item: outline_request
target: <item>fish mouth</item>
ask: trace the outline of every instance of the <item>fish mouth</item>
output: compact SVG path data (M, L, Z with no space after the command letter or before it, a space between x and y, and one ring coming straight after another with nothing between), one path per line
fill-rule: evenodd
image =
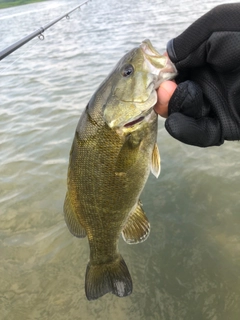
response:
M154 89L157 89L163 81L167 80L171 80L175 78L177 74L177 70L175 66L171 61L167 55L168 54L160 55L158 52L152 45L149 39L145 39L140 45L140 49L142 50L145 62L146 67L152 74L156 76L154 85Z
M142 120L146 117L142 116L137 119L132 121L125 124L124 127L127 128L132 126L142 121Z
M126 123L126 124L123 125L124 128L127 128L135 126L135 125L140 123L145 120L149 120L148 119L152 112L153 108L150 108L150 109L146 111L141 113L141 114L136 117L132 119L131 120L131 121Z

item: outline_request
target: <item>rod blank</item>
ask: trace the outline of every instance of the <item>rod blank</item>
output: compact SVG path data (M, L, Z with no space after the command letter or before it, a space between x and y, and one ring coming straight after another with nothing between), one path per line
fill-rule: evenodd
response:
M37 36L40 35L46 30L55 24L59 21L66 17L67 17L73 12L88 2L90 0L87 0L74 8L68 12L52 21L44 26L42 27L41 27L32 33L21 39L8 47L1 51L0 52L0 60L4 59L5 57L9 55L28 42Z

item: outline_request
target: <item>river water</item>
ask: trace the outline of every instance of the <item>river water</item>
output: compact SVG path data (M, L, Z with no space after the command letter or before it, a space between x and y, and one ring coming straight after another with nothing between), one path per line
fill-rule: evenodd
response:
M239 142L229 142L220 147L201 149L185 145L171 138L164 129L164 119L159 117L158 145L161 153L162 169L159 179L150 176L141 198L152 226L150 236L146 242L132 247L120 240L120 250L128 266L133 279L134 290L131 296L121 299L109 294L96 301L87 302L84 292L84 278L89 252L87 240L75 239L69 232L64 222L62 208L66 190L66 179L69 153L74 133L80 114L97 87L124 53L148 37L160 52L164 52L167 41L177 35L202 14L221 2L210 0L184 1L136 0L127 1L107 0L93 0L87 5L45 32L45 41L35 39L5 59L0 63L1 89L0 125L0 320L69 320L97 319L102 320L240 320L240 157ZM2 49L79 4L76 0L54 0L0 10L0 45Z

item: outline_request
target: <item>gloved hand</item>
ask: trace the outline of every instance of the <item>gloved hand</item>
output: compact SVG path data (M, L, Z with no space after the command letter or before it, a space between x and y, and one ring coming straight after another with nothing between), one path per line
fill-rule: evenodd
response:
M175 138L187 144L203 147L221 145L226 140L240 140L240 3L220 5L216 7L204 15L196 21L180 35L169 42L167 46L167 50L169 57L176 67L180 75L176 79L178 86L169 102L168 109L169 116L165 122L165 126L168 132Z

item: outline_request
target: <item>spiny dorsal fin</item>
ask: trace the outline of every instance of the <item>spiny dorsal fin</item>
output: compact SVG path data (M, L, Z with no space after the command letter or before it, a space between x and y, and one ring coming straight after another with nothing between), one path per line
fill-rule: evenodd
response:
M67 192L64 204L64 215L65 221L68 227L68 228L73 235L77 237L82 238L86 236L86 232L84 228L81 225L77 218L77 217L72 208L69 196L69 193Z
M139 202L136 208L130 215L124 228L122 232L122 236L125 241L129 244L134 244L142 242L146 240L149 235L150 231L150 224L145 214L139 200Z
M159 175L161 170L160 159L160 155L158 147L156 143L155 143L152 154L152 158L151 171L156 178L158 178Z

